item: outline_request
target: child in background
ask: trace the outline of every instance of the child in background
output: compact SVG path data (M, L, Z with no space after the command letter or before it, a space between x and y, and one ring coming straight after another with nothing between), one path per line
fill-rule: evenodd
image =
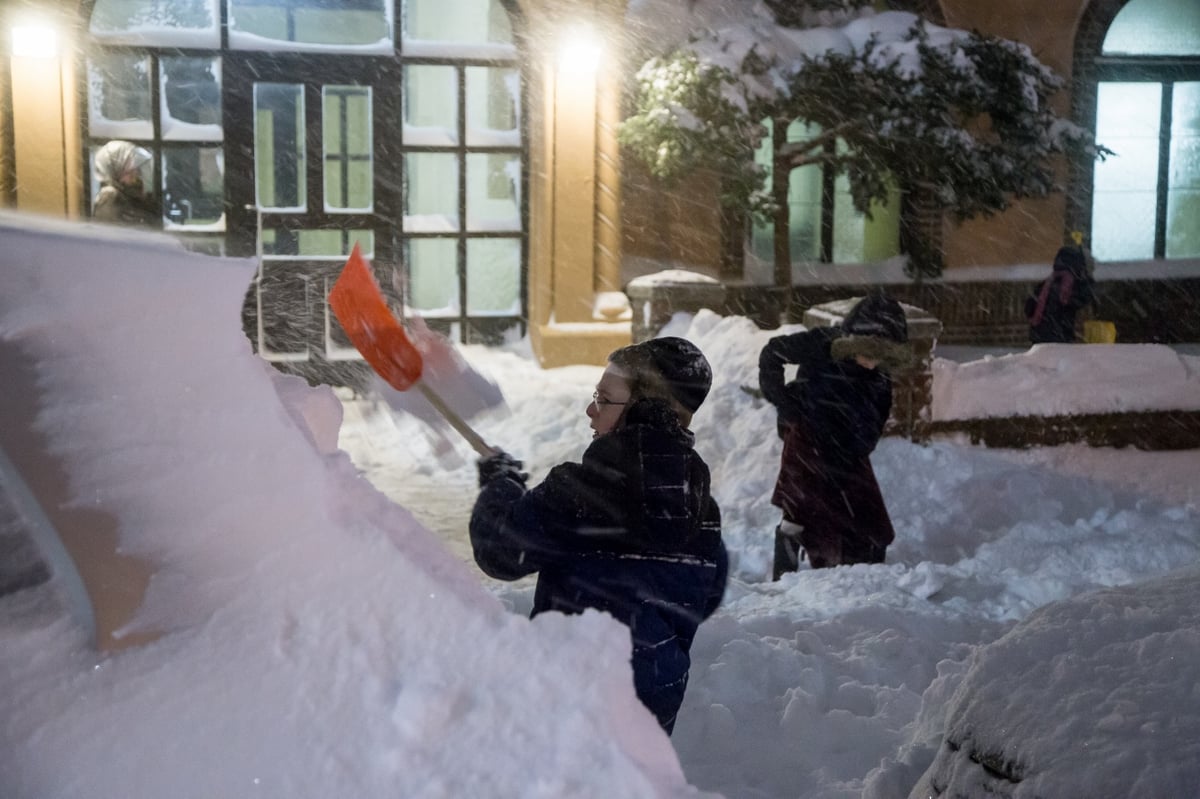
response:
M905 313L898 302L877 292L856 303L840 326L822 327L772 338L759 355L759 381L764 397L778 408L777 430L783 441L780 469L771 502L784 513L776 533L773 579L798 568L802 556L815 568L884 561L886 549L895 534L869 458L881 436L892 405L892 382L885 369L906 364L910 360ZM784 367L790 364L798 366L796 379L785 383Z
M1075 329L1077 312L1092 302L1094 298L1093 281L1088 257L1080 246L1063 246L1056 254L1051 273L1026 300L1024 310L1030 326L1029 336L1031 343L1068 343L1076 341Z

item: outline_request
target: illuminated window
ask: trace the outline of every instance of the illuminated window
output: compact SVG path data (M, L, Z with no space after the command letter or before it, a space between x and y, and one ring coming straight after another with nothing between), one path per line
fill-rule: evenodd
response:
M153 154L145 179L161 205L162 226L198 252L261 256L258 310L279 319L259 319L261 352L280 362L301 361L316 354L335 359L345 356L338 330L330 331L320 290L354 242L369 242L376 262L397 270L385 284L390 299L428 317L432 325L467 340L495 339L523 318L526 235L522 191L525 157L520 118L521 78L506 0L95 0L89 24L85 129L92 151L113 139L130 140ZM324 339L311 332L324 326Z
M870 218L854 209L846 175L832 176L819 163L793 168L789 175L788 200L788 231L790 256L793 264L846 264L878 261L899 254L900 204L898 191L893 191L886 204L874 204ZM757 282L771 282L769 265L773 263L774 224L755 220L751 226L750 249L753 256L749 271ZM787 130L787 142L803 141L812 137L815 132L814 126L796 121ZM773 140L769 135L756 153L756 159L769 173L774 167L772 162Z
M1100 260L1200 257L1200 60L1200 5L1191 0L1132 0L1117 15L1108 29L1097 65L1096 139L1116 154L1095 165L1093 177L1092 250Z
M393 4L387 0L234 0L228 0L229 30L229 44L232 49L275 51L295 51L393 54L394 49L393 39Z

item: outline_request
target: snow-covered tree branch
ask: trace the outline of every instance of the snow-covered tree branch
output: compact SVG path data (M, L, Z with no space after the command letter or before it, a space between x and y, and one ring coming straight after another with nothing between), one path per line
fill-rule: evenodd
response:
M848 176L854 203L865 214L872 201L886 202L890 186L922 190L961 219L1003 210L1013 198L1040 197L1060 189L1055 180L1055 155L1103 157L1089 132L1056 115L1048 102L1063 82L1021 43L933 25L905 11L876 13L853 2L810 3L786 5L786 18L759 4L739 24L694 34L688 43L646 63L638 73L636 110L622 126L622 142L658 177L669 181L698 169L716 170L724 179L722 203L766 214L774 204L753 154L768 133L764 120L804 121L819 135L836 137L839 147L823 147L820 141L794 142L779 154L779 168L818 163Z

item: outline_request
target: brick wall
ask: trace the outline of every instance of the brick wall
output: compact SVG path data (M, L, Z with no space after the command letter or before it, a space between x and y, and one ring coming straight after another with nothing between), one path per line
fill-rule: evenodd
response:
M1027 325L1023 312L1024 300L1032 291L1037 281L980 281L954 282L941 280L914 284L889 284L883 288L902 302L923 309L944 325L938 341L944 344L990 346L1022 346L1028 344ZM1109 320L1117 326L1117 341L1165 343L1200 342L1200 277L1099 281L1096 287L1097 300L1094 307L1080 316ZM870 287L864 284L842 285L805 285L793 287L784 307L785 295L772 287L727 285L725 314L748 316L765 329L777 326L781 321L798 322L807 308L834 300L863 295Z

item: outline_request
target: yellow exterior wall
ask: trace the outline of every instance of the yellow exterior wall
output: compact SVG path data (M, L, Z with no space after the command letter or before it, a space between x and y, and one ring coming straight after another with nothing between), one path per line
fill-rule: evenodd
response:
M719 278L721 251L721 213L714 199L719 188L717 175L710 173L700 173L690 176L679 185L667 188L652 178L637 164L627 163L624 190L624 251L637 266L627 266L623 276L625 282L659 269L680 268Z
M1026 44L1039 60L1068 82L1053 103L1055 112L1062 117L1069 116L1070 82L1076 33L1080 19L1087 5L1087 0L941 0L947 26L967 30L976 30ZM1066 204L1064 194L1057 194L1042 200L1028 200L1015 203L1007 212L957 225L949 221L945 222L943 244L946 269L966 266L1048 262L1066 239L1065 222ZM1058 172L1061 183L1066 180L1066 164L1061 163Z
M7 207L11 205L10 193L13 189L12 182L14 178L12 164L13 156L11 142L12 135L11 124L11 98L9 73L11 59L3 55L0 59L0 207ZM6 52L6 48L0 48L0 53Z
M622 68L618 46L624 3L607 0L527 0L521 4L528 24L524 51L530 76L528 105L530 177L529 322L532 349L544 368L577 363L603 364L611 351L631 341L629 321L616 321L597 312L597 292L613 290L620 257L620 226L613 212L620 200L620 176L612 166L616 162L613 114L617 112L610 81ZM566 65L559 58L564 38L584 29L591 30L600 48L595 72Z
M50 3L38 5L36 17L30 10L10 9L0 18L0 33L6 40L3 50L9 62L12 109L12 180L15 185L17 210L59 217L79 217L83 185L82 145L74 59L77 47L75 5L66 2L62 11L56 11ZM55 30L58 52L41 56L12 55L10 51L13 25L36 22Z

